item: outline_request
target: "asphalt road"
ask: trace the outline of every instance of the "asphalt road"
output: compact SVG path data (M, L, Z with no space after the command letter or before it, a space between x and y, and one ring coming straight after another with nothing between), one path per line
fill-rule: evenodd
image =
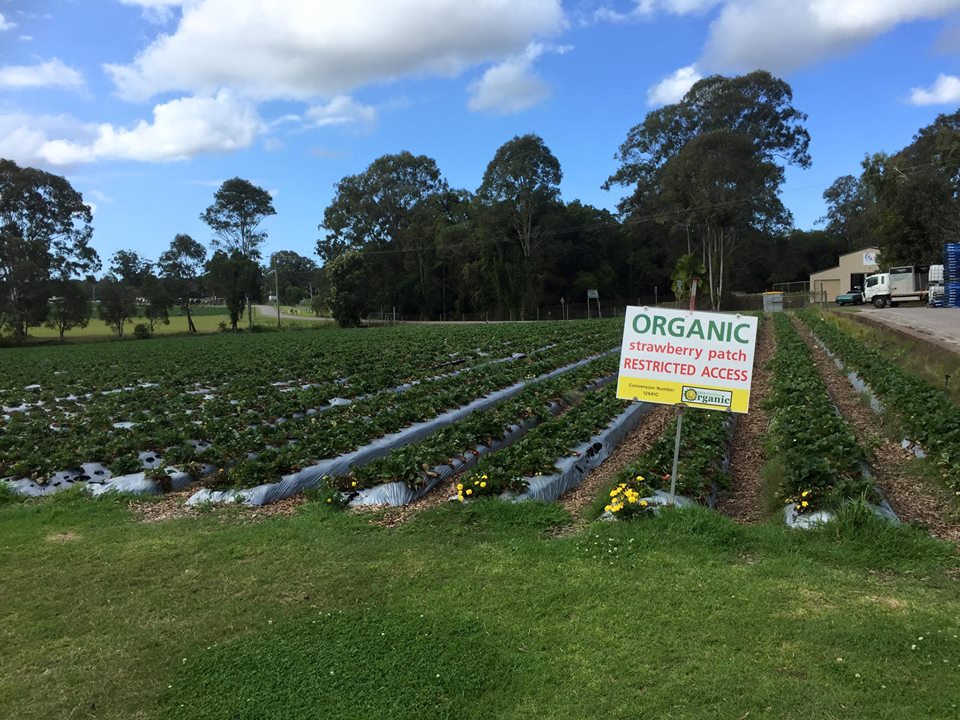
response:
M864 305L857 314L863 317L889 326L910 335L936 344L960 354L960 309L954 308L904 307L878 309Z

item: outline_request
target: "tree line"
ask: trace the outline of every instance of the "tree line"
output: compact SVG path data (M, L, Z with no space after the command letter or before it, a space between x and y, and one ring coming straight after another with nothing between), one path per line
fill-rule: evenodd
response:
M585 297L587 289L598 289L613 302L637 302L656 293L683 296L697 277L710 308L721 309L732 291L757 292L778 283L808 279L809 273L834 264L841 253L876 244L885 265L937 262L944 242L956 238L960 173L960 113L940 116L899 153L867 155L860 176L842 175L823 193L828 208L821 231L798 231L780 198L786 166L810 167L808 117L794 106L790 85L762 70L736 77L713 76L697 81L679 102L654 110L628 132L615 157L619 165L602 187L627 190L615 213L560 196L561 162L535 133L511 138L494 153L476 190L450 187L433 157L402 152L378 157L363 172L340 179L318 225L317 262L288 250L261 257L266 234L260 223L275 212L269 193L239 177L224 182L200 217L211 230L210 249L187 234L178 234L154 261L128 249L113 254L105 278L89 287L102 264L91 246L91 210L64 178L0 159L0 325L17 339L25 338L29 327L44 323L63 332L89 321L91 294L96 293L100 317L120 336L139 303L148 333L179 305L194 332L190 306L200 297L215 296L226 306L235 331L253 303L279 289L279 301L292 306L309 297L316 312L329 309L343 325L356 325L366 314L380 310L414 318L494 315L524 319L535 317L538 308Z

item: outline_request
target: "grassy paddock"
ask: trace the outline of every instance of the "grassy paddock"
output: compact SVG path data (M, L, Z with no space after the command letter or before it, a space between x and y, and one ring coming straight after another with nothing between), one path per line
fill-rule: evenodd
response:
M220 322L229 326L230 320L225 307L198 307L192 311L193 320L199 334L210 334L220 332ZM66 332L64 338L65 342L85 342L115 339L115 334L99 317L93 316L85 328L76 328ZM171 311L168 325L156 324L153 335L160 336L182 335L190 334L186 316L178 310ZM38 342L46 342L59 339L59 331L44 327L31 327L29 331L29 341ZM305 316L303 320L282 318L281 327L288 328L322 327L335 324L316 322ZM276 327L276 315L260 313L254 310L254 323L264 329L272 329ZM134 325L147 321L141 317L134 317L125 327L124 339L132 339ZM248 322L246 312L238 326L246 331Z
M0 561L4 570L0 607L0 704L4 716L20 718L482 718L953 717L960 702L960 599L953 550L910 528L894 528L854 514L816 533L793 532L776 525L742 528L709 511L670 511L651 521L592 525L580 532L556 532L570 520L558 506L483 501L426 512L401 529L381 529L364 516L330 512L322 503L306 503L295 517L245 524L235 510L216 510L196 518L146 525L134 521L123 497L96 501L72 491L41 502L0 498Z

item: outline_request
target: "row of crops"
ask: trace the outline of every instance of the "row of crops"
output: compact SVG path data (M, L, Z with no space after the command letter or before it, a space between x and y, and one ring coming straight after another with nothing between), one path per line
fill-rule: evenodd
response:
M846 500L862 497L875 501L879 500L867 473L864 454L851 428L835 407L815 366L809 349L786 315L780 314L775 318L775 330L778 349L773 365L773 394L770 400L772 415L771 441L774 454L782 469L778 497L794 505L797 514L812 514L825 508L834 508Z
M832 322L815 313L804 312L799 315L814 334L845 367L854 371L877 396L885 409L910 437L924 448L940 469L948 485L955 491L960 492L960 411L945 392L917 376L903 370L886 355L863 344L843 331Z

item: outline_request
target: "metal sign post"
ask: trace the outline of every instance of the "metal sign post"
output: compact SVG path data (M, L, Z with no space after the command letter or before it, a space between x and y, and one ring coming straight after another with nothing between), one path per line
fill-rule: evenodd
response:
M682 426L684 411L686 406L681 402L678 406L678 413L676 434L671 477L670 492L670 504L675 506L676 502L675 495L678 464L681 440Z
M565 299L563 296L560 298L561 308L561 319L563 320L567 319L566 318Z
M598 317L602 319L602 315L600 310L599 297L598 290L594 289L588 289L587 294L587 314L588 320L590 317L590 300L596 300L597 304L598 312Z

